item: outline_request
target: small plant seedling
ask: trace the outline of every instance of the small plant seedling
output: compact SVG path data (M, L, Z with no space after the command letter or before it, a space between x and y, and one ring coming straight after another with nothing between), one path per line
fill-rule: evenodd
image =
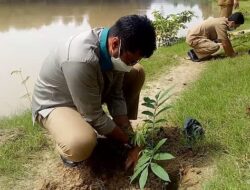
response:
M156 94L154 98L144 97L144 102L141 104L149 109L141 113L148 117L144 121L144 125L136 131L133 139L133 143L138 146L143 148L140 154L140 157L136 166L134 170L134 173L131 178L131 184L139 176L139 185L142 190L145 186L148 178L148 173L151 171L159 178L166 182L170 182L168 174L163 167L158 164L157 161L162 160L169 160L175 158L171 154L164 152L159 152L159 150L166 141L166 138L160 140L156 144L157 138L157 134L160 128L159 124L166 121L166 119L158 119L159 115L172 107L164 104L172 96L168 95L171 88L164 92L160 92Z
M21 85L23 85L25 89L26 93L22 96L20 97L23 98L27 98L31 106L31 95L28 89L27 84L26 84L30 77L28 76L24 77L22 73L21 69L18 70L15 70L11 72L11 76L12 75L16 74L20 76L21 81Z
M156 94L154 98L144 97L142 105L146 107L148 110L142 112L147 118L143 120L144 122L143 126L137 129L133 139L133 144L137 145L140 147L152 145L150 146L153 146L156 144L154 142L160 129L160 125L162 122L166 122L166 119L159 118L160 114L161 114L171 108L171 106L169 105L165 105L165 103L171 96L172 95L168 95L169 91L173 88L169 88L164 92L160 92Z
M132 177L131 178L131 182L132 182L140 175L139 181L139 185L142 190L144 188L148 178L148 172L151 171L158 177L164 181L169 182L170 182L169 176L165 169L158 164L157 161L162 160L169 160L174 158L171 154L167 153L159 152L159 148L165 143L167 139L165 138L161 140L160 140L156 146L152 149L146 149L142 151L142 155L138 161L138 162L134 170L134 173Z

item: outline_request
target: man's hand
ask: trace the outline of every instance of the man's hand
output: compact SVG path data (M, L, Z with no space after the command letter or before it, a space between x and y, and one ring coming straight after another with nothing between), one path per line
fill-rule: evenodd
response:
M130 126L130 122L127 116L125 115L120 115L122 116L117 116L113 118L113 120L118 126L123 128L125 126L126 127Z
M222 43L222 45L226 55L230 57L234 57L238 54L235 53L231 43L229 39L225 40L223 40Z
M237 51L236 53L235 51L231 57L236 57L238 55Z
M239 1L238 0L234 0L234 9L240 8L239 7Z
M140 148L136 146L137 147L135 147L130 150L129 149L127 160L126 158L125 165L125 169L128 170L130 168L134 169L134 168L136 165L139 157L140 149Z
M129 138L132 136L133 136L134 132L131 124L127 116L125 115L120 115L122 116L117 116L113 118L113 120L116 124L118 126L127 134Z
M126 133L126 138L122 138L124 139L121 141L121 140L119 141L124 143L125 144L129 143L129 136L133 133L133 129L131 125L127 116L125 115L120 115L122 116L117 116L113 119L117 126L120 126L116 128L121 128L120 130L124 132L125 135ZM129 150L127 160L126 158L125 164L125 168L126 170L130 168L130 167L134 168L137 163L141 149L137 146ZM113 131L117 134L116 135L117 137L119 132L115 131L117 132Z
M129 139L128 135L119 127L115 127L112 132L107 135L107 137L115 140L123 144L128 143Z

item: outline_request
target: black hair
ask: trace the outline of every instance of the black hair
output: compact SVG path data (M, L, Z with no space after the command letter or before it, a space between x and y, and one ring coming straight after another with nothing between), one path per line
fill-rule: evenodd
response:
M236 25L237 24L244 24L244 17L242 13L240 12L236 12L232 14L228 19L230 21L234 21Z
M155 29L152 23L146 16L133 15L130 15L122 17L110 28L109 33L109 37L116 36L120 38L121 40L121 50L124 51L129 51L132 53L136 53L134 52L139 51L141 56L147 58L151 56L156 48L156 36Z

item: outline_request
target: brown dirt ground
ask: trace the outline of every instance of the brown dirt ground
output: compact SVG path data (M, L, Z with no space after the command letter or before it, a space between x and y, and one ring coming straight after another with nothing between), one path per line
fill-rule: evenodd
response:
M124 171L124 166L120 163L124 163L125 159L124 154L127 150L123 150L119 145L105 139L100 139L97 147L91 158L75 168L70 168L64 167L59 158L45 154L40 164L32 169L36 171L36 176L33 176L33 180L30 184L30 189L43 190L139 190L138 184L129 184L129 178L132 174L132 171ZM161 129L160 138L168 138L166 145L162 147L162 151L166 151L171 153L176 157L173 160L161 163L168 172L170 176L171 182L170 184L165 184L153 175L150 175L145 189L148 190L168 189L173 190L179 189L184 190L193 190L202 189L202 185L213 173L214 169L211 161L205 151L197 150L193 150L180 144L181 138L181 132L179 127L169 126Z
M99 139L99 142L91 158L75 168L70 168L64 167L57 153L52 151L46 151L41 154L35 163L27 164L29 176L17 183L17 189L55 190L134 190L139 189L138 184L129 184L129 178L132 174L132 171L124 171L124 166L120 163L124 163L126 151L119 145L106 139ZM163 150L172 153L176 158L167 162L162 162L165 168L168 172L171 180L171 184L165 184L153 175L149 175L149 180L146 186L145 190L178 189L189 190L196 189L202 189L202 184L212 175L214 168L211 161L204 151L193 150L180 144L182 134L179 126L167 126L161 129L159 136L168 139L166 145L164 145ZM200 73L204 68L206 64L198 64L182 59L182 64L173 68L167 73L159 77L157 81L146 84L148 88L142 92L141 97L154 95L160 90L166 89L173 85L175 85L171 92L174 95L170 101L175 100L180 94L184 90L189 87L192 82L196 80ZM140 114L138 121L143 120ZM139 111L141 114L142 107Z

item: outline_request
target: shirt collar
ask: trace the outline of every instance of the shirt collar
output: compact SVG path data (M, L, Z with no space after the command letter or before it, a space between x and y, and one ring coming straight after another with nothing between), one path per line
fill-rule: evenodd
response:
M100 60L101 70L103 71L107 71L112 69L113 67L111 60L111 58L108 52L107 46L108 34L109 30L108 28L104 28L101 33L100 38Z

